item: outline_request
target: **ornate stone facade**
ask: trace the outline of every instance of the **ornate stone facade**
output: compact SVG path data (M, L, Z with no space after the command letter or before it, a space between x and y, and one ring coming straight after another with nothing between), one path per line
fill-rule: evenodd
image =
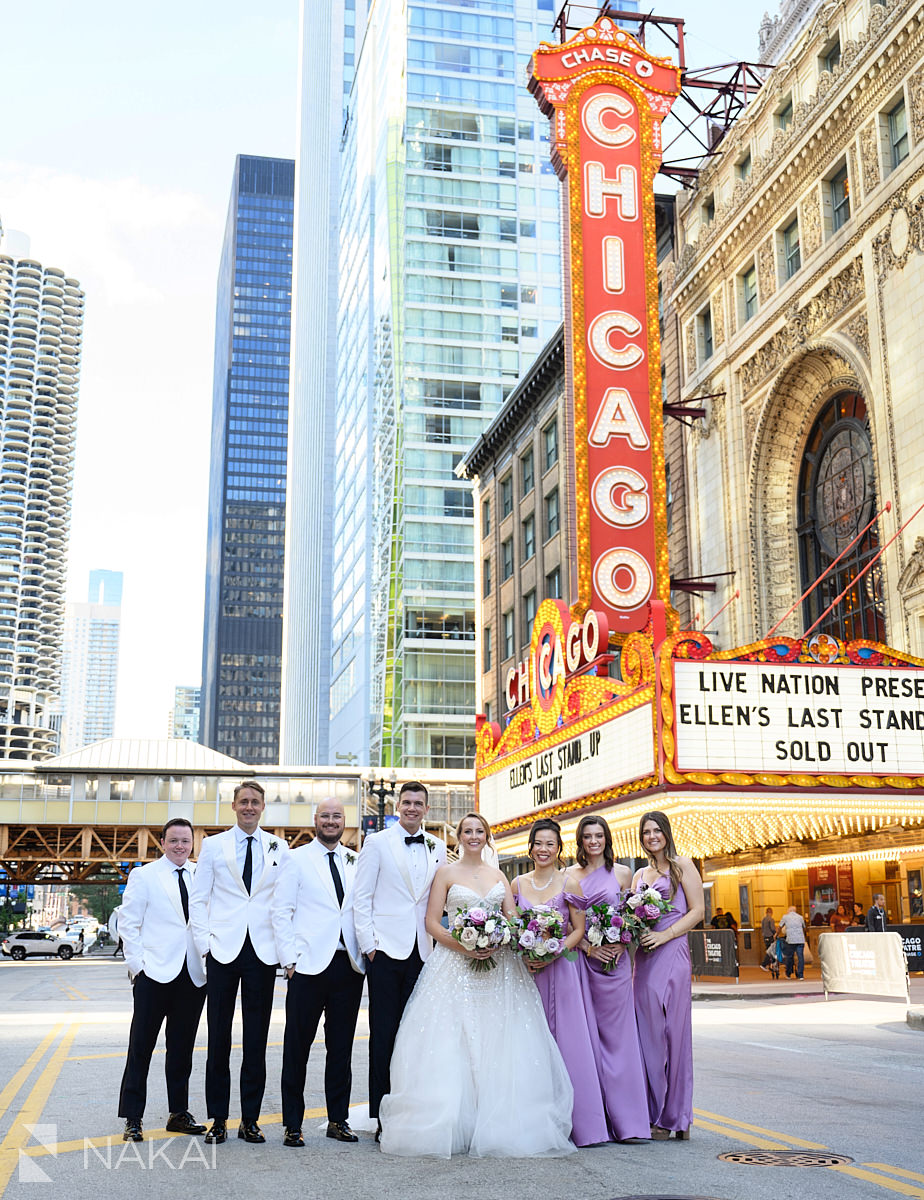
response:
M707 402L707 418L687 440L691 571L696 576L733 570L742 595L721 633L725 646L762 636L799 597L803 583L797 533L800 473L810 432L824 406L840 392L860 393L867 413L877 502L893 502L878 529L883 544L920 503L919 464L924 454L924 433L919 420L919 361L924 355L924 63L924 0L836 0L784 0L779 15L761 26L761 48L777 66L702 172L696 188L682 194L677 209L684 249L676 266L671 298L683 327L695 332L695 316L712 303L714 356L709 362L709 383L688 371L683 399L723 391L722 403ZM924 565L910 582L906 562L924 563L924 519L900 536L882 559L887 640L897 648L924 655ZM740 303L724 314L717 297L733 298L741 276L754 261L758 268L758 311L745 321ZM890 140L890 116L904 103L907 116L907 154ZM798 219L799 257L781 257L794 216ZM753 167L747 180L737 179L735 163L749 151ZM827 71L822 63L834 44L841 58ZM800 633L800 609L781 631ZM707 199L712 220L701 216Z

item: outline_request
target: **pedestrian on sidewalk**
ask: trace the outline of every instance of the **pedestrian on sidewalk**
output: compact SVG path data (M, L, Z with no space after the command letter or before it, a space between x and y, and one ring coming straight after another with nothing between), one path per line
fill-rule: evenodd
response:
M769 972L776 960L775 951L775 945L777 934L777 927L772 908L768 906L761 922L761 934L765 948L765 954L760 964L760 969Z
M804 957L806 936L804 919L798 912L795 905L791 905L780 921L779 933L785 936L784 959L786 977L791 979L793 974L794 958L796 961L796 978L801 981L804 976Z

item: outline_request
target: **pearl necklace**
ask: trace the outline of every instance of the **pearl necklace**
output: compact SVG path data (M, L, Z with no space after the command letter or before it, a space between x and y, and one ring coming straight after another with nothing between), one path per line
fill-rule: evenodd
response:
M535 883L535 872L533 872L533 879L531 882L532 889L537 892L546 890L556 878L558 873L557 870L542 886Z

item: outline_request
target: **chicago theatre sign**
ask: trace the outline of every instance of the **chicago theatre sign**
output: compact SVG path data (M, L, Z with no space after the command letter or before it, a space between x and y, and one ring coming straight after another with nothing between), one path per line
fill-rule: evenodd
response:
M592 808L606 809L619 855L635 855L638 814L662 806L676 816L690 850L706 856L826 830L835 812L841 832L876 828L876 820L924 820L924 662L869 642L844 643L822 634L806 641L780 637L717 653L702 633L680 632L669 599L653 181L660 164L661 124L680 88L679 71L667 60L654 57L606 15L561 46L541 45L532 58L530 88L552 125L552 161L566 185L569 232L565 245L567 405L573 434L568 497L575 519L576 603L544 600L535 617L529 659L507 672L505 726L477 718L476 773L479 805L502 840L512 837L542 814L566 820ZM609 675L618 649L620 679Z

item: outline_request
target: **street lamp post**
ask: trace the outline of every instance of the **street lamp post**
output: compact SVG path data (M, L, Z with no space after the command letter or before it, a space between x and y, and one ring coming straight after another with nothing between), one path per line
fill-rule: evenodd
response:
M393 798L395 794L396 774L394 770L390 771L388 785L383 777L376 782L375 771L371 769L366 784L369 795L378 800L378 814L377 825L379 832L385 828L385 810L387 797Z

